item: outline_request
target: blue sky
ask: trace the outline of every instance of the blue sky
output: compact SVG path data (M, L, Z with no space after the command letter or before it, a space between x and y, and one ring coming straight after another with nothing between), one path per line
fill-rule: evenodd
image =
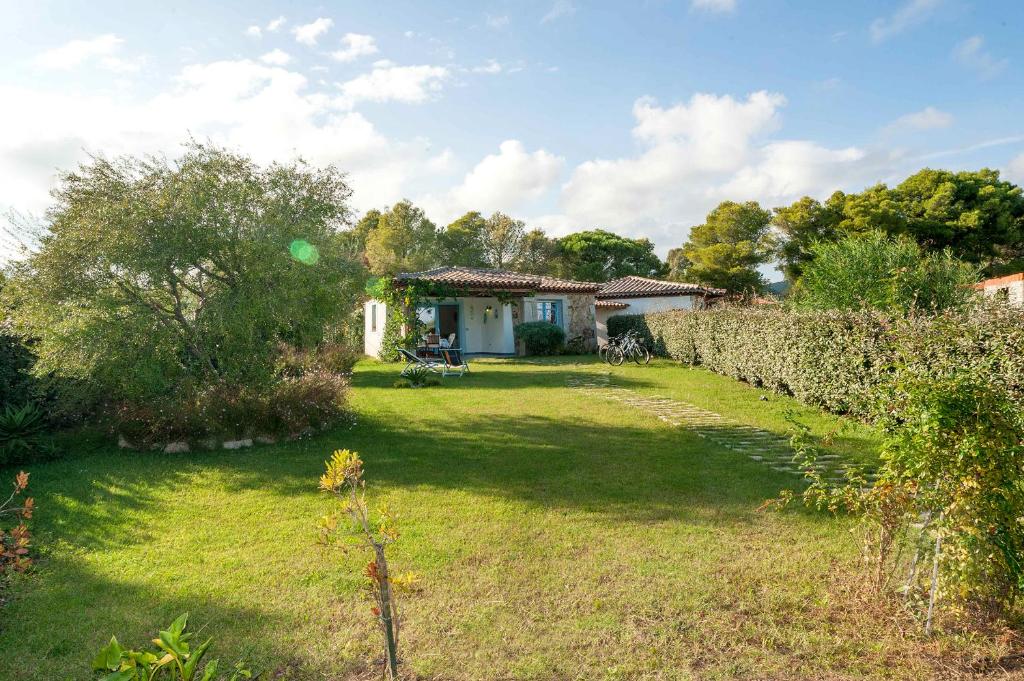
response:
M806 194L823 198L836 189L856 190L876 181L896 182L923 165L965 170L989 165L1024 183L1023 3L956 0L859 1L854 3L753 0L442 2L268 2L91 3L40 1L0 3L0 119L7 133L0 140L0 208L40 213L56 169L70 167L90 153L174 153L189 134L237 148L264 162L300 154L315 163L334 163L349 172L359 211L410 197L441 224L469 209L508 212L555 234L596 226L655 240L661 253L685 240L688 230L722 199L755 200L776 207Z

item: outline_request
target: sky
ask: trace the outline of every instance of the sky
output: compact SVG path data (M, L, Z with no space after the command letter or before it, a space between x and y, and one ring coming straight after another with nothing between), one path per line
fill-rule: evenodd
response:
M857 191L878 181L893 184L922 167L961 169L994 168L1024 184L1024 45L1020 39L1024 4L1018 0L915 0L839 2L764 0L519 0L354 2L220 1L143 2L0 1L0 212L42 217L58 170L73 168L92 154L178 154L189 137L226 146L263 163L300 156L314 164L333 164L349 174L353 206L360 212L409 198L442 225L469 210L506 212L554 235L598 227L654 241L661 255L684 242L689 230L722 200L756 200L766 207L782 206L802 196L826 197L836 190Z

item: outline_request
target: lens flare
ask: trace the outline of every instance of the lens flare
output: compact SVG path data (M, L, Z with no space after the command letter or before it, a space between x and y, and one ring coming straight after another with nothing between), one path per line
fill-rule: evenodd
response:
M290 243L289 250L293 258L305 264L310 265L316 264L319 259L319 253L316 247L303 239L297 239Z

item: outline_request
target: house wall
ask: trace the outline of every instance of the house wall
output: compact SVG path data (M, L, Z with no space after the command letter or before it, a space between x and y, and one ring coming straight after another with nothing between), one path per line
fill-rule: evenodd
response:
M453 300L460 305L460 342L465 353L514 354L514 342L511 304L503 304L495 297L459 297ZM452 298L434 301L423 301L427 304L436 302L445 303L453 303ZM491 312L485 312L490 306Z
M988 284L986 281L986 285L981 290L986 297L1005 296L1007 304L1017 307L1024 307L1024 281L1020 280Z
M364 305L364 354L375 358L379 354L383 338L386 315L386 306L383 302L376 300L369 300ZM376 309L376 322L374 325L374 309Z
M607 320L612 316L619 314L641 314L674 310L690 310L695 308L696 296L688 295L679 295L675 296L663 296L641 297L614 299L614 301L629 304L628 308L621 310L597 310L596 326L597 330L597 341L600 346L606 344L608 339Z

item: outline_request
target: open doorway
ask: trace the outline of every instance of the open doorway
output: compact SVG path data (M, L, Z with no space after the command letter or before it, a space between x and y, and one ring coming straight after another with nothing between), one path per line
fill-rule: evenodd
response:
M449 339L452 347L461 348L461 341L459 327L459 304L439 304L437 307L437 328L440 338Z

